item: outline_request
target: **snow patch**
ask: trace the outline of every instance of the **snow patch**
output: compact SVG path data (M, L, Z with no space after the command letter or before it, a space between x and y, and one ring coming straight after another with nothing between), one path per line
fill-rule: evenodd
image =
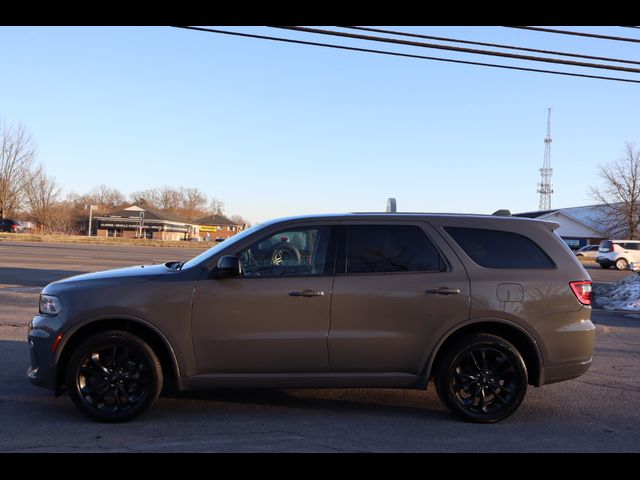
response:
M593 295L596 306L609 310L621 310L640 311L640 275L633 274L614 283L608 284L598 284L593 286Z

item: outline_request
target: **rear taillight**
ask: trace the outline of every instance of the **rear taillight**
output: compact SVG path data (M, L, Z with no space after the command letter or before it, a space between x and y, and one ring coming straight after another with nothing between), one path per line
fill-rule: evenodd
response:
M579 302L584 305L591 305L592 281L573 281L568 283L576 296Z

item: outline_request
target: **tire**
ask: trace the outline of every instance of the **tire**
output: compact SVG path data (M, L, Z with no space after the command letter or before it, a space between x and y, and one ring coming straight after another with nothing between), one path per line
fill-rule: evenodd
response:
M301 265L302 257L300 251L294 246L287 243L281 243L276 246L273 250L271 254L271 258L272 264L276 266L285 265Z
M66 384L71 398L78 409L94 420L111 423L128 421L140 414L153 404L162 389L163 377L160 362L151 347L139 337L124 331L113 330L100 333L89 338L80 344L71 355L66 370Z
M463 337L450 346L436 365L435 376L435 386L440 399L451 412L465 420L478 423L495 423L505 419L517 410L525 395L528 382L528 376L526 366L521 355L513 345L501 337L491 334L477 333Z
M626 259L622 258L618 258L615 263L615 266L617 270L624 270L628 269L628 262Z

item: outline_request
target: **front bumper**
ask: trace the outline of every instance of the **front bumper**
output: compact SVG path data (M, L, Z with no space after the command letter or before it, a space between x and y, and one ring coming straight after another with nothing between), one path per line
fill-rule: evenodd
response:
M30 355L30 365L27 371L27 376L31 383L37 386L52 389L56 389L56 370L54 362L54 355L53 348L61 326L61 320L56 316L35 315L29 326L28 340Z

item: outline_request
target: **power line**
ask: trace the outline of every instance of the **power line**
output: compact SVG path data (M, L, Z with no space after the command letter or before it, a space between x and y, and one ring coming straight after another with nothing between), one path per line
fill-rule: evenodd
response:
M338 26L341 28L389 34L410 37L466 44L508 49L513 50L564 56L570 57L621 63L635 64L640 66L640 61L594 56L549 50L545 50L523 47L474 41L427 35L405 32L367 27L349 26ZM640 27L627 27L630 28L640 28Z
M634 73L640 73L640 69L620 66L581 62L545 57L540 57L528 55L523 55L485 50L460 47L396 39L390 38L356 34L312 28L293 26L275 26L274 28L326 35L344 37L352 39L364 40L387 43L459 52L491 56L495 56L512 59L545 62L572 66L602 69Z
M627 37L623 37L604 35L595 34L582 32L577 32L555 29L535 27L523 26L505 26L505 28L509 28L530 30L537 31L567 35L579 36L602 39L620 41L630 42L635 43L640 43L640 39Z
M617 77L610 77L566 72L550 70L494 64L427 56L380 50L354 47L316 42L297 40L285 38L235 32L200 27L184 26L172 26L176 28L243 37L276 41L280 42L323 47L344 50L371 53L401 57L470 65L482 66L512 70L551 74L558 75L605 80L616 81L628 83L640 83L640 80L635 80Z

